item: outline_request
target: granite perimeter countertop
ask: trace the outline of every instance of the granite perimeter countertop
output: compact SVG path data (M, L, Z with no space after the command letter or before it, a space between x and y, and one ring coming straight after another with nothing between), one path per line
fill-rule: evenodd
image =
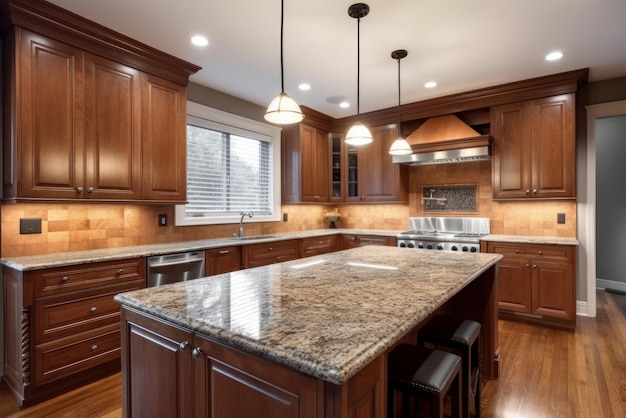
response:
M388 236L395 236L402 231L386 230L342 229L320 229L313 230L260 235L264 238L250 239L254 236L247 236L243 239L232 237L207 239L201 240L142 245L122 247L37 255L0 258L0 265L4 265L19 271L25 271L95 262L110 261L132 258L202 250L237 245L248 245L260 243L305 238L335 234L354 234Z
M542 244L567 245L572 245L576 246L579 245L579 241L573 237L538 236L516 235L503 235L493 234L479 238L484 241L491 241L506 242L519 243Z
M268 359L332 383L342 384L377 357L468 284L500 259L502 255L479 253L454 253L380 246L366 246L313 257L120 294L114 298L118 302L257 356Z

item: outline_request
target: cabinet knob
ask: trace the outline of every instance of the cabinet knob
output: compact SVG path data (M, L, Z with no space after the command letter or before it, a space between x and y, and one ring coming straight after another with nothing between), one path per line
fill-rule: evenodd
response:
M536 263L535 265L534 263L533 268L535 268L536 270L537 266Z
M91 348L92 351L94 351L98 349L98 346L96 345L92 345Z
M82 193L83 191L83 187L80 186L76 188L76 192L78 193Z
M92 313L96 312L97 308L95 307L91 307L90 310Z
M519 254L519 250L517 248L515 251L516 254Z
M537 194L537 189L533 189L533 194Z
M530 194L530 190L528 189L526 189L525 192L527 195Z
M69 281L69 276L64 276L62 279L63 282L65 282Z
M118 269L117 272L118 275L120 275L124 273L124 269Z
M201 349L199 347L195 347L192 352L192 356L195 358L199 358L202 353Z
M95 190L94 189L93 187L88 187L87 191L89 192L87 193L91 193Z
M314 198L316 199L320 199L320 196L319 195L315 195Z
M220 254L222 255L229 254L229 250L220 250L219 253Z
M189 342L188 341L184 341L180 343L180 347L179 345L181 351L183 351L189 346Z
M543 255L543 252L541 250L537 253L540 255Z
M530 268L530 264L527 263L525 266L528 268L529 266Z
M272 247L268 247L268 251L272 251L274 249Z

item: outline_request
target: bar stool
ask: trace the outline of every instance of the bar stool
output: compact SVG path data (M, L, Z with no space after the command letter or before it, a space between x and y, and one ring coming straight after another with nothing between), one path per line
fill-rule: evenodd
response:
M454 354L439 350L433 350L415 345L407 344L399 344L388 356L388 418L393 418L395 411L395 390L402 393L402 417L409 417L410 395L419 398L428 398L430 407L430 417L443 418L444 397L450 392L452 400L452 417L461 417L462 404L461 358Z
M480 397L479 366L480 362L479 358L480 344L479 338L481 325L476 321L446 316L434 316L418 333L418 345L432 344L435 348L453 352L459 354L462 360L463 398L463 417L470 418L471 402L473 398L476 418L480 418Z

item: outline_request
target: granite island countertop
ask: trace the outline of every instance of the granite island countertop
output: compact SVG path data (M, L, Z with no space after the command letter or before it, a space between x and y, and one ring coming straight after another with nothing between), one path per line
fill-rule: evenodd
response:
M380 246L366 246L288 262L120 294L114 299L121 304L139 310L246 352L278 363L335 384L344 383L467 285L500 260L502 255L481 253L454 253Z

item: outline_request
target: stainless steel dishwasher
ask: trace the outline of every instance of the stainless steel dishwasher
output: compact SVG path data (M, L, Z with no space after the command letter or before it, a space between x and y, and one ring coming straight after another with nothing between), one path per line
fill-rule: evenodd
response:
M147 260L147 286L151 287L183 281L195 279L206 276L205 271L205 255L204 251L188 252L149 257Z

